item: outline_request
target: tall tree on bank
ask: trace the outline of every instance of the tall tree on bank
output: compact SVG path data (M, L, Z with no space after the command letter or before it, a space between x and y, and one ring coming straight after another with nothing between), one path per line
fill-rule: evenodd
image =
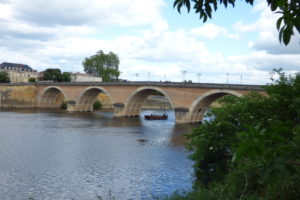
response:
M117 80L120 75L119 66L120 63L118 55L112 52L110 52L106 54L101 50L94 55L85 59L83 62L84 71L88 73L93 73L93 71L96 71L97 75L99 75L102 77L102 81L107 82L109 82Z
M273 12L281 14L281 17L277 21L277 28L279 32L279 37L280 43L282 40L285 45L288 45L290 41L292 35L294 35L294 29L296 29L300 35L300 0L266 0L270 8ZM177 7L179 14L182 6L186 7L189 13L191 6L191 2L193 2L193 8L203 21L204 23L208 18L212 18L212 10L216 11L219 5L223 4L226 8L230 3L234 7L236 0L219 0L221 1L215 0L174 0L174 7ZM245 0L246 3L253 5L254 0Z

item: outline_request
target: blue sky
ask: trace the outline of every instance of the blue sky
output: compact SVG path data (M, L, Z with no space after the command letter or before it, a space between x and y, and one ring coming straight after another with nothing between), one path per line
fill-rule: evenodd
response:
M192 80L194 82L198 81L197 73L201 73L200 82L217 83L222 83L226 82L228 72L230 83L241 83L241 74L243 84L264 84L269 81L269 72L274 68L282 67L289 73L294 73L300 70L300 55L299 34L294 36L288 48L279 43L277 31L275 25L278 15L272 13L266 4L266 0L258 0L253 7L241 1L236 2L235 8L229 8L220 7L205 24L198 17L193 10L189 13L183 8L180 15L173 7L173 0L92 0L88 3L84 0L50 0L46 2L41 0L0 0L0 58L0 62L13 62L27 64L40 71L53 67L59 67L62 71L83 72L82 62L84 58L93 55L99 50L106 52L113 51L119 55L120 61L121 78L140 81L147 80L150 72L150 80L155 81L165 80L172 81ZM182 71L187 71L185 77L182 76Z

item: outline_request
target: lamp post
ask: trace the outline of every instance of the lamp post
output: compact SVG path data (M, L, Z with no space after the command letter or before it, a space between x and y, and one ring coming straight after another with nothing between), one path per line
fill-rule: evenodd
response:
M202 74L201 73L197 73L198 81L199 84L200 82L200 78Z
M187 72L186 71L182 71L183 81L184 83L185 79L185 76Z
M150 82L150 72L148 72L148 82Z
M227 73L227 83L228 85L228 81L229 73Z
M240 84L242 84L242 77L243 77L241 73L240 80Z
M136 82L137 81L139 74L140 73L135 73L136 78Z

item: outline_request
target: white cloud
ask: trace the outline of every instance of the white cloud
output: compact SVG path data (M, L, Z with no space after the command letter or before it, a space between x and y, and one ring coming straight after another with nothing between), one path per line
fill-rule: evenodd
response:
M116 0L112 1L98 0L92 0L88 1L82 0L63 0L65 1L57 0L42 1L38 0L29 0L25 1L21 0L13 0L12 4L15 15L18 19L26 20L26 21L44 26L65 25L77 26L85 24L91 24L95 23L100 24L116 24L124 26L128 26L148 24L152 23L161 18L159 10L165 3L161 0Z
M228 30L225 28L212 24L206 24L201 27L191 29L190 33L195 36L200 36L205 37L209 39L213 39L217 37L222 36L228 37L233 39L237 39L240 37L236 34L230 34Z
M258 39L249 42L249 46L255 50L268 52L270 54L274 54L278 55L283 54L300 54L300 36L295 29L295 34L292 38L288 46L286 46L282 43L279 42L278 32L276 28L276 22L280 15L271 11L268 7L267 3L264 1L259 1L259 3L254 7L253 12L260 12L260 18L255 22L251 24L247 24L241 21L234 24L234 29L239 32L258 32Z

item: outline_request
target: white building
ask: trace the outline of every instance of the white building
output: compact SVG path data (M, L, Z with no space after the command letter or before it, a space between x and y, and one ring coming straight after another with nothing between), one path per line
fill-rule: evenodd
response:
M78 73L72 73L71 76L71 82L102 82L102 78L99 76L88 74L82 73L76 72Z
M7 72L11 83L27 83L29 78L35 78L37 81L38 76L38 72L27 65L3 62L4 63L0 64L0 71L4 71Z

